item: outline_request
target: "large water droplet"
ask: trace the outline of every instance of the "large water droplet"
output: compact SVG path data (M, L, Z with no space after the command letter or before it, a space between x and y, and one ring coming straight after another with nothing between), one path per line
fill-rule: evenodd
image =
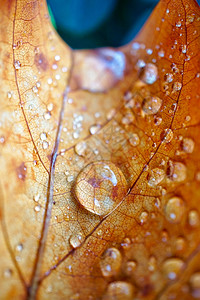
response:
M99 215L105 215L109 213L122 201L125 196L127 192L127 182L121 170L115 165L111 162L107 161L97 161L86 166L78 175L74 189L76 198L84 208L93 213Z
M162 100L158 97L154 96L149 96L145 98L142 105L142 108L145 113L149 115L156 114L160 109L162 104Z
M105 295L104 294L103 300L133 300L134 292L134 288L132 284L127 282L120 281L116 281L109 284Z
M149 63L145 65L141 70L139 76L142 81L148 84L152 84L157 80L158 72L156 65L152 64L153 63Z
M172 223L179 223L181 221L185 208L185 207L184 203L182 199L178 197L174 197L170 199L169 199L165 207L165 215L168 221Z
M182 141L181 146L183 151L187 153L192 153L194 149L194 145L195 145L193 140L189 138L184 138Z
M119 250L115 248L108 248L105 252L100 262L100 266L103 276L108 277L116 275L120 270L121 266L122 260L121 254Z
M175 162L169 161L169 164L167 172L169 176L169 178L173 181L177 182L181 182L185 180L187 175L187 171L186 167L183 163L179 162Z
M177 258L168 258L163 264L163 271L166 277L171 280L175 280L180 273L182 268L183 268L184 264L184 263L181 259Z
M159 168L155 168L151 170L148 176L148 184L153 187L158 185L158 184L162 182L165 177L165 173L164 170L163 170Z

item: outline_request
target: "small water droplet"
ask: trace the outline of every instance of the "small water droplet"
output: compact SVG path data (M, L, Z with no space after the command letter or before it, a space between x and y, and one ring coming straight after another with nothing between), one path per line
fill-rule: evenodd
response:
M181 253L179 252L184 252L186 246L186 242L184 238L182 237L178 237L175 242L175 248L176 252Z
M49 145L50 144L46 141L43 141L42 146L44 150L48 149Z
M140 143L140 140L138 135L135 133L134 132L129 140L130 144L135 147L136 145L137 147Z
M162 122L162 118L157 116L156 116L154 120L154 124L157 126L159 126Z
M148 213L145 211L141 213L139 217L140 224L143 224L147 222L148 218Z
M182 24L181 21L179 21L176 23L176 27L181 27Z
M163 142L168 143L172 141L173 137L173 131L171 129L167 128L168 129L164 129L162 132L160 137Z
M163 170L159 168L155 168L151 170L148 176L148 184L153 187L157 186L159 184L163 181L165 177L165 173L164 170Z
M181 259L177 258L168 258L163 264L163 271L166 277L171 280L175 280L179 275L184 265L184 263Z
M59 61L60 60L60 56L58 55L55 56L55 61Z
M148 264L148 268L150 272L154 272L156 268L156 258L153 256L152 255L149 259Z
M185 206L184 203L182 199L178 197L174 197L170 199L169 199L165 207L165 215L168 221L172 223L177 223L181 222L185 210Z
M198 227L200 223L200 221L199 214L197 210L191 210L188 215L188 221L190 226L193 227Z
M164 50L160 50L159 52L158 50L158 56L160 57L164 57L165 53Z
M87 148L87 146L86 142L82 141L78 143L75 145L75 150L76 154L78 154L80 156L85 156Z
M190 282L191 292L193 297L197 299L200 299L200 272L195 272L197 273L192 274L189 281Z
M37 86L33 86L32 90L34 93L38 93L38 89Z
M142 81L148 84L152 84L157 80L158 72L156 65L152 64L153 63L149 63L147 64L142 68L141 69L139 76Z
M194 16L191 15L187 15L186 18L186 25L190 25L188 24L193 23L194 19Z
M108 248L103 255L102 259L100 261L100 265L101 271L104 277L110 277L115 275L120 271L122 260L121 254L119 250L113 247L114 248Z
M105 296L104 294L103 300L133 300L134 292L134 288L132 284L127 282L120 281L116 281L109 284Z
M20 61L18 60L17 59L14 63L14 66L16 70L20 69L21 65Z
M173 81L173 74L169 73L166 73L164 77L164 80L169 83Z
M169 177L172 181L179 182L181 182L185 180L187 175L187 171L186 167L183 163L179 162L169 161L168 166L167 173Z
M96 125L92 125L89 130L92 135L96 134L99 130L101 127L99 124L94 124Z
M40 134L40 139L43 141L47 139L47 134L44 132Z
M182 83L178 82L174 82L173 87L173 91L176 92L180 90L181 90L182 86Z
M40 211L40 205L36 205L34 209L37 213L38 212Z
M117 166L112 163L108 161L98 161L90 164L85 167L79 174L76 180L75 189L75 194L77 199L83 207L89 211L98 215L105 215L112 211L123 199L125 197L127 190L127 183L125 178L121 170Z
M73 248L77 248L80 247L81 244L84 240L84 238L82 234L80 233L76 234L75 234L70 237L69 241L71 245Z
M16 245L16 251L21 252L23 249L23 244L22 243L18 243L20 244Z
M193 140L189 138L184 138L181 142L181 146L183 151L187 153L192 153L194 149L194 147L195 145Z
M3 274L5 278L10 278L12 276L13 272L10 268L6 268L8 269L5 269Z
M54 110L53 109L53 103L49 103L47 106L47 110L50 111Z
M127 113L122 119L122 124L127 125L132 124L135 118L136 117L132 114L134 113Z
M12 92L10 90L7 94L8 99L11 99L12 95Z
M160 109L162 105L162 101L159 97L153 96L147 96L144 100L142 104L142 108L145 113L149 115L156 114Z
M134 261L128 261L125 265L125 273L129 276L131 276L135 270L137 265L138 264Z

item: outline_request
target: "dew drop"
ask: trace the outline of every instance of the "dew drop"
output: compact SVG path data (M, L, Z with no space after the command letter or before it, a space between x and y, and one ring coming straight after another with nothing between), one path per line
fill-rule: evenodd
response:
M199 214L197 210L191 210L188 215L188 221L190 226L193 227L198 227L200 223L200 221Z
M133 114L131 113L127 113L122 119L122 124L127 125L132 124L135 118Z
M22 243L18 243L20 244L16 245L16 251L21 252L23 249L23 244Z
M135 147L136 145L137 147L140 143L140 140L138 135L135 133L134 132L129 140L130 144Z
M169 73L166 73L164 78L166 82L170 83L171 82L173 81L173 74Z
M148 268L150 272L151 272L155 271L156 267L156 258L153 256L152 255L149 259L148 264Z
M80 233L76 234L75 234L71 236L69 240L70 244L73 248L77 248L80 247L81 244L84 240L84 238L82 234Z
M169 161L168 170L167 168L167 173L168 175L171 180L177 182L181 182L185 180L187 175L187 171L186 167L183 163L179 162Z
M100 265L101 271L104 277L110 277L115 275L120 271L122 260L121 254L119 250L115 248L108 248L103 255L102 260L101 258Z
M129 276L131 276L135 270L137 265L138 264L134 261L128 261L125 265L125 273Z
M179 21L176 23L176 27L181 27L182 23L181 25L181 21Z
M163 264L163 271L166 277L171 280L175 280L179 275L184 265L184 263L181 259L177 258L168 258Z
M194 19L194 16L190 15L187 15L186 20L186 25L191 24L189 23L193 23Z
M12 276L13 272L10 268L6 269L5 269L3 274L5 278L10 278Z
M7 94L8 99L11 99L12 96L12 92L9 91Z
M50 144L46 141L43 141L42 146L42 147L44 150L48 149L49 145Z
M123 199L125 197L127 190L127 183L125 178L121 170L115 165L111 162L107 161L98 161L90 164L85 167L79 174L76 180L74 189L76 197L79 202L84 208L93 213L99 215L105 215L112 211Z
M172 223L177 223L181 222L182 218L183 215L185 210L185 206L183 200L181 198L177 197L172 197L174 198L169 199L165 207L165 215L167 220Z
M179 82L175 82L173 85L173 91L176 92L180 90L181 90L182 86L183 85Z
M158 97L154 96L149 96L145 98L142 105L142 108L145 113L149 115L156 114L160 109L162 104L162 100Z
M75 151L77 155L78 154L80 156L85 156L87 148L87 146L86 142L82 141L78 143L77 143L75 147Z
M154 120L154 124L157 126L159 126L162 122L162 118L157 116L156 116Z
M194 149L194 145L195 145L193 140L189 138L184 138L181 143L182 150L187 153L192 153Z
M160 137L163 142L168 143L172 141L173 137L173 131L171 129L167 128L168 129L164 129L162 132Z
M141 69L139 76L140 79L144 82L148 84L152 84L157 80L158 72L156 65L152 64L153 63L149 63L147 64L142 68Z
M190 282L191 292L194 298L200 299L200 272L195 272L197 273L192 274L189 281Z
M99 124L94 124L96 125L92 125L89 130L91 132L89 133L93 135L96 134L98 132L101 127Z
M148 213L145 211L141 213L139 217L140 224L143 224L147 222L148 218Z
M14 63L14 66L16 70L20 69L21 65L20 61L18 60L17 59Z
M109 284L105 296L104 294L103 300L132 300L133 298L134 292L134 288L132 284L127 282L120 281L116 281Z
M163 181L165 177L165 173L164 170L163 170L159 168L155 168L151 170L148 176L148 184L153 187L157 186L159 184Z
M175 248L176 252L177 252L181 253L179 252L184 252L186 246L186 242L184 238L182 237L178 237L175 242Z
M47 139L47 134L44 132L40 134L40 139L43 141Z

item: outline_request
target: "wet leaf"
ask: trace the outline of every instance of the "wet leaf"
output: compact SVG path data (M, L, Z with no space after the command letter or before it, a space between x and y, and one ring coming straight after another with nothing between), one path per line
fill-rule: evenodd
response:
M0 126L0 157L1 173L0 182L1 216L0 251L1 279L0 299L134 299L194 299L200 296L200 252L200 209L198 204L200 193L199 127L200 121L200 53L199 31L200 11L196 1L177 0L161 1L136 39L130 44L120 49L105 49L81 51L73 51L62 42L50 24L44 1L12 1L1 1L0 75L1 79Z

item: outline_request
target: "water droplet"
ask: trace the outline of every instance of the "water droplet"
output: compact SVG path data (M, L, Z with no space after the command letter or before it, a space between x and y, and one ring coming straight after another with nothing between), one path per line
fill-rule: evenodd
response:
M172 141L173 137L173 131L171 129L167 128L168 129L164 129L162 132L160 137L163 142L168 143Z
M194 298L200 299L200 272L195 272L197 273L192 274L189 281L190 283L191 291Z
M158 56L160 57L164 57L165 53L164 50L160 50L159 52L158 50Z
M131 241L130 238L126 237L121 244L121 247L125 250L130 249L131 245Z
M108 277L116 275L120 270L121 266L122 260L121 254L119 250L115 248L108 248L103 255L103 256L100 262L100 266L103 276Z
M80 156L85 156L87 148L87 146L86 142L83 141L78 143L75 145L75 150L76 154L78 154Z
M55 56L55 61L59 61L60 60L60 56L58 55Z
M43 141L47 139L47 134L44 132L40 134L40 139Z
M179 252L184 252L186 246L186 242L184 238L182 237L178 237L175 242L175 248L176 252L177 252L181 253Z
M44 150L48 149L49 145L50 144L46 141L43 141L42 146Z
M173 91L175 92L181 90L182 86L182 83L178 82L175 82L173 85Z
M16 245L16 251L21 252L23 249L23 244L22 243L18 243L20 244Z
M195 145L193 140L189 138L184 138L181 143L182 150L187 153L192 153L194 149L194 147Z
M136 268L137 264L135 261L128 261L125 265L125 273L129 276L131 276Z
M36 205L34 209L37 213L38 212L40 211L40 205Z
M127 183L125 178L123 174L119 168L111 162L107 161L97 161L86 166L79 174L76 180L75 189L75 194L77 199L83 207L89 211L98 215L105 215L112 211L123 199L125 197L127 190Z
M142 105L142 108L145 113L149 115L156 114L160 109L162 104L162 100L158 97L154 96L149 96L145 98Z
M20 69L21 65L20 61L18 60L17 59L14 63L14 66L16 70Z
M135 118L136 117L132 114L134 113L127 113L122 119L122 124L127 125L132 124Z
M199 214L197 210L191 210L188 215L188 221L190 226L194 227L198 227L200 223L200 221Z
M92 125L89 130L92 135L96 134L99 130L101 127L99 124L94 124L96 125Z
M180 273L184 265L184 263L181 259L177 258L168 258L163 264L163 271L166 277L171 280L175 280Z
M159 126L162 122L162 118L157 116L156 116L154 120L154 124L157 126Z
M47 106L47 110L50 111L54 110L53 109L53 103L49 103Z
M135 147L136 145L137 147L140 143L140 140L138 135L134 133L133 133L130 139L129 140L130 144Z
M145 211L141 213L139 217L140 224L143 224L147 222L148 218L148 213Z
M70 237L69 241L72 247L74 248L78 248L84 240L84 238L82 234L80 233L76 234L75 234Z
M169 199L165 207L165 215L168 221L172 223L177 223L181 222L182 218L183 215L185 210L185 206L183 200L181 198L177 197L172 197L174 198Z
M171 82L173 81L173 74L169 73L166 73L164 78L166 82L170 83Z
M148 263L148 267L149 271L153 272L154 270L155 272L156 266L156 258L153 256L152 255L149 259Z
M5 278L10 278L12 276L13 272L10 268L6 268L8 269L5 269L3 274Z
M182 24L181 21L179 21L176 23L176 27L181 27Z
M164 170L163 170L159 168L155 168L151 170L148 176L148 183L149 185L154 187L161 183L165 177L165 173Z
M9 91L7 94L8 99L11 99L12 96L12 92Z
M187 15L186 18L186 25L189 25L187 24L193 23L194 19L194 16L191 15Z
M148 84L152 84L157 80L158 72L156 65L152 64L153 63L149 63L147 64L142 68L141 69L139 76L142 81Z
M120 281L116 281L109 284L105 296L104 294L103 300L133 300L134 290L134 288L132 284L127 282Z
M38 93L38 89L37 86L33 86L32 90L34 93Z
M187 175L187 171L186 167L183 163L179 162L169 161L168 166L167 173L168 175L171 180L177 182L181 182L185 180Z

